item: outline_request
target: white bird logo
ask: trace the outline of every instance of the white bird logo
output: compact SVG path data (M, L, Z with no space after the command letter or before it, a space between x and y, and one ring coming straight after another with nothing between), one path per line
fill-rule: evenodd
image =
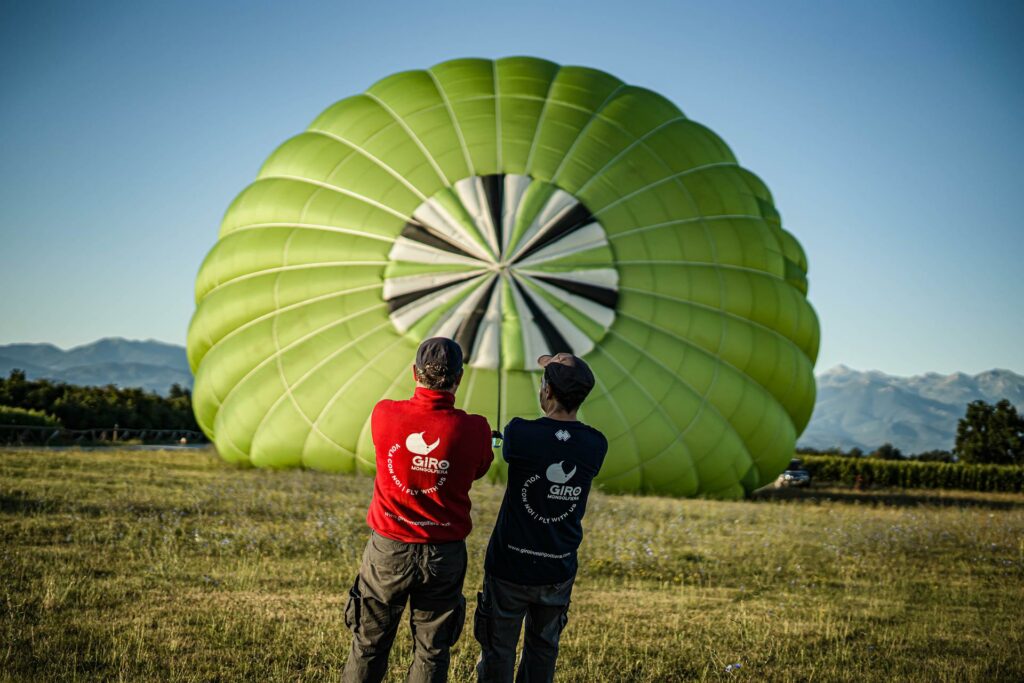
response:
M423 436L424 432L409 434L405 443L406 449L412 453L419 455L427 455L437 448L440 442L439 438L433 443L428 445L425 441Z
M549 481L559 484L563 484L569 481L574 475L577 468L574 466L570 472L566 473L563 466L564 461L555 463L547 468L546 475Z

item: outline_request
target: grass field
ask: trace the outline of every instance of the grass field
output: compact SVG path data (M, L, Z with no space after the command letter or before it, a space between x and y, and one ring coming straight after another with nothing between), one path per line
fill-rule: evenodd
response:
M557 673L561 681L799 680L846 681L1024 681L1024 495L812 490L739 503L593 495L585 524L587 535ZM337 681L350 644L341 611L368 533L364 521L372 480L299 471L280 472L234 469L208 451L52 451L0 450L0 570L2 577L0 676L4 680ZM471 609L480 582L483 551L503 490L484 483L473 491L476 529L469 538L470 564L466 587ZM471 681L477 647L468 627L453 654L452 681ZM401 680L410 655L409 631L404 626L391 659L391 679Z

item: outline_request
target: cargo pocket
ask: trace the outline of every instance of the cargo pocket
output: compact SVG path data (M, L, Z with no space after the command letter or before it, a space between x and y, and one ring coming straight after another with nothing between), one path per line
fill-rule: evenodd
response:
M359 586L359 579L358 576L349 591L348 598L345 608L344 619L346 627L353 633L357 633L361 622L362 604L362 598Z
M559 616L559 634L563 631L566 626L568 622L568 612L572 601L566 604L562 612Z
M457 604L452 617L453 623L449 646L454 646L458 641L463 631L466 614L466 601L464 596L460 594L458 604Z
M371 565L378 574L387 576L404 575L412 566L412 549L409 544L389 539L376 532L372 532L364 554L364 564Z
M475 639L484 647L488 647L490 642L490 613L489 606L485 602L483 592L477 592L477 604L474 615L474 621L473 630Z

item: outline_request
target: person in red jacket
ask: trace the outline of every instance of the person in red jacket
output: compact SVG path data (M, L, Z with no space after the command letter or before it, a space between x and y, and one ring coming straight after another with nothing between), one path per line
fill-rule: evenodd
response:
M372 531L346 605L344 621L354 636L343 676L344 681L382 681L387 671L388 659L407 601L411 608L410 623L413 640L413 661L406 677L410 681L446 681L450 659L450 648L460 637L465 617L465 600L462 591L467 562L465 540L471 529L469 490L473 482L486 474L492 462L491 431L486 418L454 408L455 394L462 376L463 353L459 345L451 339L436 337L425 340L418 349L412 372L417 385L413 397L403 401L381 400L371 415L371 430L376 453L376 477L367 522Z

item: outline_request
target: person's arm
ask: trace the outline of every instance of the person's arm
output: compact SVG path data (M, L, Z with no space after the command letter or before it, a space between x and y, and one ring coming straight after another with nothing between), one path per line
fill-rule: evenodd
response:
M477 480L485 476L493 461L493 451L491 445L491 432L490 427L485 418L481 417L479 421L480 427L480 435L476 440L480 445L478 464L474 479Z
M516 450L519 448L518 435L521 419L517 417L512 419L506 426L503 434L502 445L502 456L505 461L511 463L513 460L522 459L523 455Z
M380 401L374 407L372 411L370 420L371 424L371 440L376 448L377 443L377 432L378 410L380 406Z
M597 460L598 468L597 467L599 473L607 455L609 445L606 437L601 431L597 432L600 437L600 444L599 449L600 456Z

